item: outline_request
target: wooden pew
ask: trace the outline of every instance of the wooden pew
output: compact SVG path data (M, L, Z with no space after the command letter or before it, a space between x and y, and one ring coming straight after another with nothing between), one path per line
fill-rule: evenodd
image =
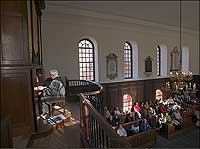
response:
M155 144L156 142L157 129L156 128L153 128L149 129L150 130L144 132L140 132L136 134L135 134L125 137L129 143L130 143L132 148L135 147L147 147L147 146ZM143 119L138 119L140 120L130 122L128 123L122 124L123 128L125 128L127 131L133 123L136 124L134 123L138 123Z
M124 124L125 122L126 114L123 114L118 116L120 120L120 124ZM137 120L136 119L136 117L135 112L133 112L129 113L133 115L133 121Z
M192 120L192 117L195 115L191 114L191 112L184 111L180 111L182 118L183 116L182 128L187 128L193 126L194 124Z
M173 123L165 123L167 124L163 124L163 126L160 130L160 135L166 137L168 139L175 134L175 125L174 127Z
M124 124L126 116L126 114L123 114L119 116L120 122L120 124Z

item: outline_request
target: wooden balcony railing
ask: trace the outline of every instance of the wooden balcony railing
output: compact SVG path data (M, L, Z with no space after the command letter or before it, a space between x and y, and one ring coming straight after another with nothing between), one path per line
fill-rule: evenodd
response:
M119 136L115 131L108 123L105 119L96 109L86 97L81 93L80 96L80 120L81 134L81 138L82 142L84 142L85 147L100 148L125 148L129 148L131 147L127 140L124 138Z
M127 142L125 138L119 136L106 120L102 115L103 115L103 108L102 104L103 94L103 87L99 84L95 82L91 81L81 80L69 80L65 79L66 81L66 93L68 97L70 96L74 96L78 95L80 98L80 121L81 135L81 139L85 147L94 148L118 148L120 147L127 148L131 147L129 143Z
M83 93L85 95L94 95L98 94L103 91L103 87L99 84L95 82L91 81L83 80L69 80L65 79L66 81L66 90L67 95L78 95L79 93Z

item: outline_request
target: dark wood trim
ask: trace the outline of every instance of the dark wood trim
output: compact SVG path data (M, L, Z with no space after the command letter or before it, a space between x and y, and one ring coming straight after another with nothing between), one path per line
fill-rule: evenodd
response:
M128 94L131 95L134 101L144 102L148 100L152 100L152 102L155 98L155 95L156 89L161 89L163 93L163 98L167 98L169 95L165 91L165 87L166 83L169 79L167 76L166 78L154 79L139 80L127 81L126 80L123 82L102 83L104 90L103 106L107 106L111 111L114 107L118 106L122 111L123 105L123 96L124 94ZM200 91L199 86L200 88L200 75L194 75L193 78L193 83L194 81L197 85L197 89L199 90L196 95L199 97Z
M31 41L32 45L32 49L31 47L32 51L31 49L32 55L32 60L31 64L33 64L34 60L34 56L35 58L34 53L35 53L34 50L35 52L34 43L33 29L33 11L32 13L33 9L32 6L33 8L32 3L32 1L30 1L30 10L31 22L30 27L31 25L31 37L32 43Z
M42 65L1 65L1 70L2 70L6 69L4 70L9 69L31 69L35 68L35 69L43 67Z
M40 54L41 50L40 45L40 31L39 26L40 28L39 20L39 16L37 16L37 35L38 37L37 38L38 50L39 64L41 64L41 60L40 62L41 58L40 57L41 55Z
M39 47L40 45L40 65L43 65L43 59L42 50L43 52L42 45L42 37L41 26L42 28L41 23L41 16L37 16L39 17L39 35L40 39L39 43L40 41Z

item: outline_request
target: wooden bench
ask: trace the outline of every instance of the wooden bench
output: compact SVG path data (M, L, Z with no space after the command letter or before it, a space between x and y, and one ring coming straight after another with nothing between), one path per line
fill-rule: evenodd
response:
M130 136L126 137L126 138L131 145L131 147L146 147L152 145L156 143L157 130L154 128L152 129L151 129L147 131L138 133L139 134L134 134Z
M160 135L166 137L168 139L175 134L175 127L173 123L165 123L167 124L163 124L162 128L160 130Z
M149 129L150 130L144 132L140 132L136 134L132 134L132 135L126 137L127 141L131 144L131 147L147 147L147 146L155 144L156 142L157 129L156 128L153 128ZM142 121L142 119L138 119L140 120L130 122L128 123L122 124L123 128L127 130L131 128L129 127L133 124L139 123L138 124Z
M194 117L193 113L185 111L181 111L181 114L183 118L182 127L183 128L187 128L193 126L194 124L192 120L193 115Z
M118 116L120 120L120 124L124 124L125 123L126 115L128 114L123 114ZM129 113L133 115L133 121L137 120L136 119L135 114L135 112L133 112Z

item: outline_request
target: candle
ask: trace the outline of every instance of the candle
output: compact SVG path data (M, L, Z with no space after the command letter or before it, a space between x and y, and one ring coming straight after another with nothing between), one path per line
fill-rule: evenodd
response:
M193 87L193 91L196 91L196 84L194 83Z
M186 91L188 91L188 85L186 85Z
M189 83L189 88L191 88L191 83Z

